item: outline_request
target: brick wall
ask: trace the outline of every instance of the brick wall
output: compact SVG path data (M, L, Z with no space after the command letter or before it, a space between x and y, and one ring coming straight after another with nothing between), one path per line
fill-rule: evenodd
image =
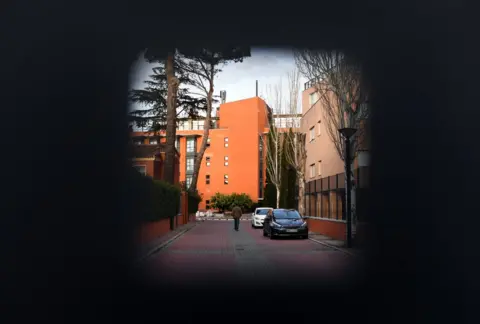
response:
M325 235L337 240L345 240L346 226L345 222L341 221L330 220L322 219L316 219L308 218L307 221L309 227L309 231L316 233Z

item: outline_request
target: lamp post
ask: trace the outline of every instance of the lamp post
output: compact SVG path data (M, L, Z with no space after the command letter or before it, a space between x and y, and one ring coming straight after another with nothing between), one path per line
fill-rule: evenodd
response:
M346 189L345 197L346 203L346 214L347 236L347 248L352 248L352 224L351 201L351 141L351 137L358 131L354 128L343 128L338 130L342 136L345 142L345 155Z

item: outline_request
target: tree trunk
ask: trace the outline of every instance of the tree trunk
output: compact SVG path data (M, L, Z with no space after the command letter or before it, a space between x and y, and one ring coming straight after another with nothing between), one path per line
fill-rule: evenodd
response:
M210 87L209 91L207 95L207 105L206 118L204 124L204 129L202 141L200 148L195 159L194 169L193 171L191 184L188 190L193 193L196 190L198 181L198 177L202 162L205 151L207 146L211 121L211 117L213 98L214 87L213 86L213 79L210 83Z
M166 144L165 153L164 176L164 180L172 184L174 183L175 175L174 176L175 168L175 159L176 123L176 94L178 87L178 80L175 76L174 65L174 52L170 52L167 57L166 64L166 74L168 86L167 97Z
M298 181L299 189L298 193L299 197L298 196L299 207L298 205L299 213L303 216L305 216L305 184L304 177L303 173L299 172L298 173Z
M280 186L276 186L276 207L277 209L281 207L279 207L280 205Z

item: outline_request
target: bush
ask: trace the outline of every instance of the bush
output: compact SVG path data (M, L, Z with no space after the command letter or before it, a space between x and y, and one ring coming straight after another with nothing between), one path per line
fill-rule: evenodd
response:
M178 214L180 207L180 189L179 187L160 180L153 180L151 177L142 175L134 170L131 176L131 183L134 194L134 199L136 210L133 212L137 213L140 221L156 221L160 219L170 218Z
M217 192L214 196L212 196L210 200L210 204L213 209L217 209L221 212L223 212L230 207L231 203L231 197L228 195L222 194Z
M194 192L188 192L188 210L189 214L192 214L197 212L198 210L198 206L202 199L197 190Z
M249 195L248 195L244 193L239 194L235 193L232 193L231 196L232 203L230 207L230 209L235 205L241 207L243 211L248 210L252 207L253 203L253 202Z
M212 208L217 209L221 212L232 209L233 205L236 205L240 207L244 210L248 210L252 207L253 203L252 199L245 193L236 194L238 193L233 193L230 195L222 194L217 192L214 196L211 197L211 204Z

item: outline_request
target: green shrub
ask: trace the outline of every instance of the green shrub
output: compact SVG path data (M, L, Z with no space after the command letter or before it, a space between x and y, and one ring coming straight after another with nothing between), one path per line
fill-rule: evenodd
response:
M252 207L253 203L252 199L248 195L244 193L233 193L229 195L223 194L217 192L214 196L210 198L212 208L217 209L221 212L232 209L233 205L236 205L240 207L244 210L248 210Z
M188 210L189 214L196 213L198 210L199 203L203 200L197 191L194 192L188 192Z
M231 196L232 203L230 207L230 209L235 205L241 207L244 211L248 210L252 207L253 203L253 202L249 195L248 195L244 193L236 194L238 193L232 193Z
M223 212L229 208L231 204L231 197L228 195L222 194L217 192L214 196L212 196L210 200L210 204L213 209L217 209L221 212Z
M136 208L135 213L137 213L140 221L155 221L160 219L169 218L177 215L180 209L180 189L179 187L160 180L154 180L148 176L144 176L134 170L131 175L131 185Z

